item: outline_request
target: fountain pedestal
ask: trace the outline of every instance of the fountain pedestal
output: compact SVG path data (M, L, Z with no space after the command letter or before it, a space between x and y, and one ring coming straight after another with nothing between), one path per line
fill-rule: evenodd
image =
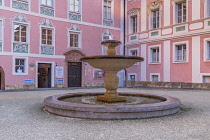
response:
M119 94L117 92L118 85L119 81L119 79L117 75L117 71L106 71L106 75L104 79L104 83L106 91L106 93L105 94L101 96L97 96L97 100L108 102L117 102L126 101L126 97L122 96L119 96Z

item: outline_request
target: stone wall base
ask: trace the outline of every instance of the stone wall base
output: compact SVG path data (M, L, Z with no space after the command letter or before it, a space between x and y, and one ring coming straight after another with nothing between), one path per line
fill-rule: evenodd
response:
M29 84L25 85L7 85L5 86L5 90L9 90L22 89L35 89L35 84Z
M103 87L104 85L104 83L85 83L85 85L83 86L88 87Z
M191 89L210 89L210 83L195 83L179 82L161 82L145 81L127 81L126 86L129 87L152 87L167 88L176 88Z

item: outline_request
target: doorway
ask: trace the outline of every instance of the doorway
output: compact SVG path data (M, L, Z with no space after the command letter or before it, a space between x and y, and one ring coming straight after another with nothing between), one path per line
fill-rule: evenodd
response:
M68 65L68 87L81 87L81 81L82 83L81 78L81 73L82 67L81 69L82 63L80 62L69 62Z
M38 66L38 88L51 88L51 78L52 80L51 75L51 64L47 63L39 63Z
M3 69L0 65L0 90L5 90L5 74Z

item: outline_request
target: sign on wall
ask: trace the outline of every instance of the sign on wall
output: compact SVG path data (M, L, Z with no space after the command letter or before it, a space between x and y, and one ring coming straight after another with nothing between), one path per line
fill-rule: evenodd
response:
M56 66L56 78L64 78L64 67L60 67Z

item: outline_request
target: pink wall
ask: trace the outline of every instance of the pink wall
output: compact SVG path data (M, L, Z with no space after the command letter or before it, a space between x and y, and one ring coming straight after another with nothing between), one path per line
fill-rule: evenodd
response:
M176 40L171 41L171 53L170 51L171 59L171 67L170 65L171 71L171 81L174 82L191 82L192 80L192 49L191 45L192 47L192 42L191 38L186 38L182 39ZM181 42L182 41L189 41L189 45L188 48L189 46L188 52L189 50L188 54L189 56L188 58L189 62L183 63L173 63L173 47L172 49L173 43L177 42Z

